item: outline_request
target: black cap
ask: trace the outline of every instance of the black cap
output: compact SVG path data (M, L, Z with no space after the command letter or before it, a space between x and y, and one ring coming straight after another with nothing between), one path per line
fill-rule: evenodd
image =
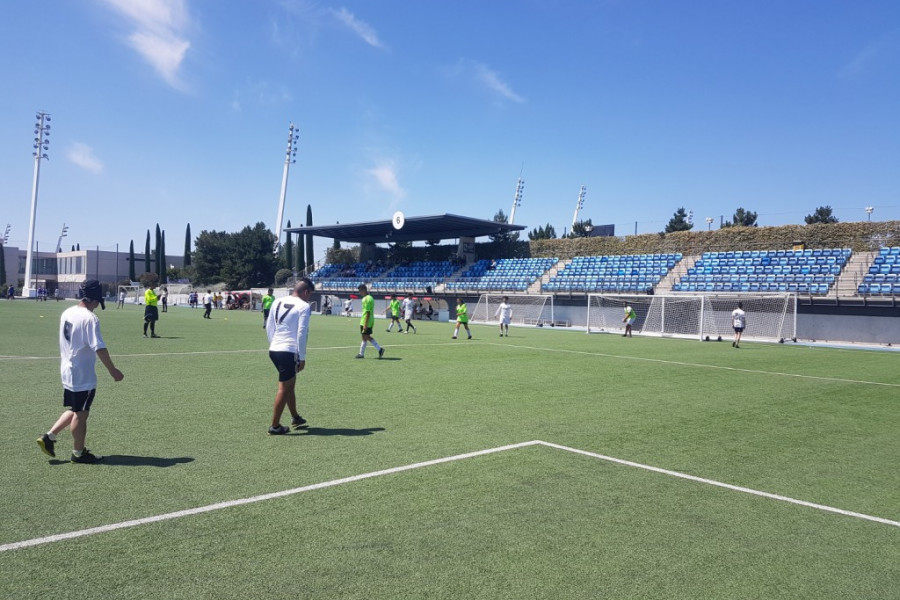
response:
M78 298L99 302L102 310L105 310L105 304L103 296L102 287L99 281L95 279L91 279L83 282L80 287Z

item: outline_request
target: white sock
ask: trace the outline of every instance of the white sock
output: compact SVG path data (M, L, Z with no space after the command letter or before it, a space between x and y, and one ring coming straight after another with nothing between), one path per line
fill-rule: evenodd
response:
M53 433L48 431L47 434L47 435L50 440L55 442L56 440L56 435Z
M381 346L373 339L370 339L371 342L376 349L380 351L381 350Z
M367 341L363 340L361 344L359 354L363 356L367 345Z

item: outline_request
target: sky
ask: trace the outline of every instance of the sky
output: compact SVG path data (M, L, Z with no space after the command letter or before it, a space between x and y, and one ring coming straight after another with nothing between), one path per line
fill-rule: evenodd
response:
M180 255L188 223L194 238L203 230L235 232L260 222L275 230L289 124L299 129L298 151L288 179L284 220L303 225L310 204L315 225L386 220L399 210L409 217L449 213L491 220L499 210L510 216L519 176L526 183L514 221L531 229L551 223L559 236L571 227L581 185L587 188L579 218L615 226L616 235L659 232L680 206L692 212L696 229L716 228L740 207L757 213L759 226L799 224L820 206L830 206L840 221L876 220L900 220L900 3L895 0L454 0L320 2L309 0L11 0L0 4L0 229L9 226L9 246L27 247L34 167L32 143L36 111L51 114L49 160L41 160L35 235L40 250L53 248L64 224L69 228L62 247L142 249L147 230L165 229L168 253ZM320 259L331 240L316 241L316 257Z

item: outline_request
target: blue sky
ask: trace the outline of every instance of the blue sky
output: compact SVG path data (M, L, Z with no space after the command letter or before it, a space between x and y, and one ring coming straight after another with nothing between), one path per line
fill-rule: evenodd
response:
M706 228L705 217L729 219L738 206L758 212L760 226L799 223L819 206L831 205L840 221L865 220L864 206L874 206L873 220L900 219L900 3L895 0L608 0L314 2L307 0L20 0L0 3L0 200L0 227L11 226L10 245L26 246L34 162L30 154L35 110L52 114L50 161L42 161L36 232L41 249L52 247L64 222L70 231L62 246L142 248L146 232L158 223L166 231L169 253L180 253L187 222L195 236L202 230L235 231L259 221L274 229L289 122L300 129L299 153L290 173L285 214L295 225L305 222L306 205L312 205L315 224L387 219L399 209L409 216L451 213L489 219L500 209L509 215L519 175L525 180L524 198L514 221L532 228L550 223L560 235L571 223L580 186L588 188L581 217L615 225L618 235L661 231L678 206L694 211L695 228ZM329 243L319 241L317 258Z

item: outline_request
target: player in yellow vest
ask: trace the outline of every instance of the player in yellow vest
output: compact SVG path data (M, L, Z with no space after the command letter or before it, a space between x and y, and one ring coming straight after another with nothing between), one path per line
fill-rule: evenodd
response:
M464 327L468 335L468 339L472 338L471 332L468 325L468 321L467 306L461 298L457 298L457 304L456 308L457 314L457 320L455 329L452 338L456 340L461 325Z
M625 309L625 315L622 322L626 323L625 332L622 337L632 337L632 326L636 318L636 313L631 305L626 305Z
M158 319L158 298L152 286L145 291L145 309L143 331L143 337L148 337L147 332L148 326L149 324L152 338L156 338L161 337L155 334L155 323Z
M263 327L266 328L269 313L272 305L275 300L273 293L274 292L273 288L268 288L267 294L263 296L262 300L263 320L264 320Z

